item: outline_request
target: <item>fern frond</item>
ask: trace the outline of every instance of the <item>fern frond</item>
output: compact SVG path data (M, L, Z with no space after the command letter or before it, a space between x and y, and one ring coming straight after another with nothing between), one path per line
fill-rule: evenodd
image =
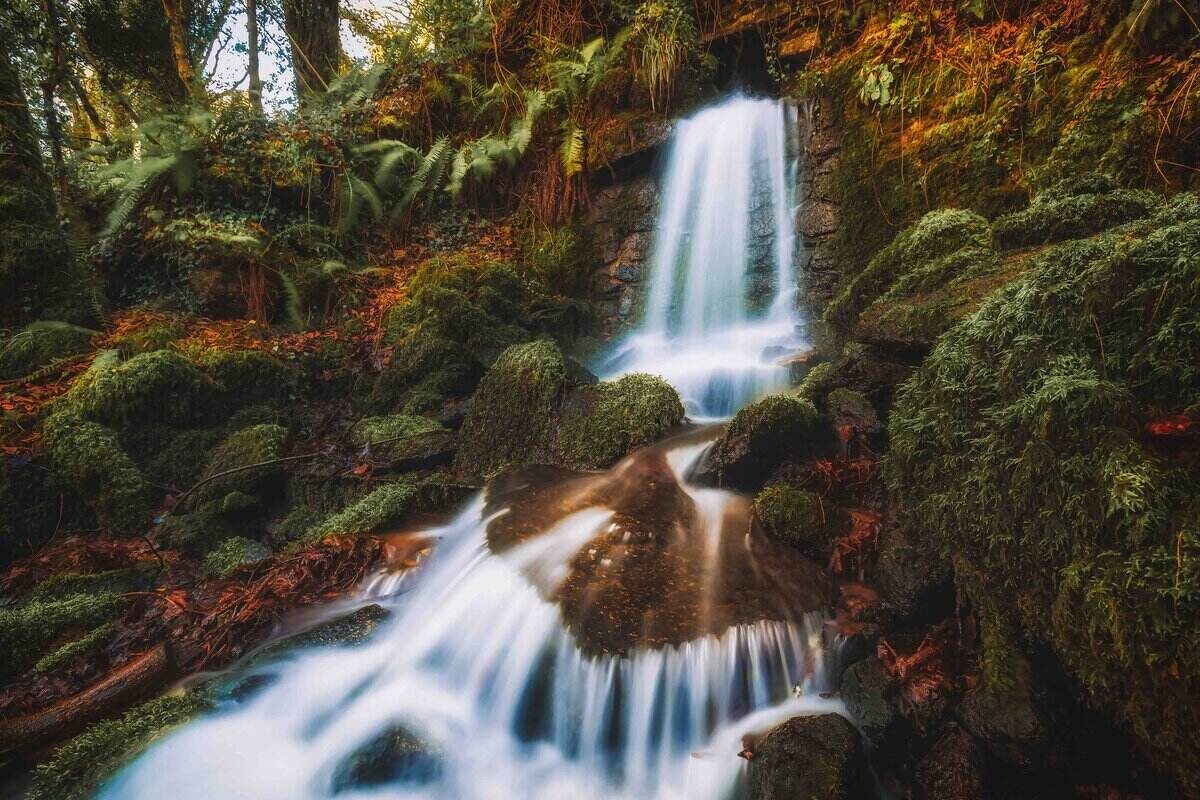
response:
M562 139L559 150L561 164L566 177L570 177L584 170L585 138L583 129L572 120L568 119L563 123Z

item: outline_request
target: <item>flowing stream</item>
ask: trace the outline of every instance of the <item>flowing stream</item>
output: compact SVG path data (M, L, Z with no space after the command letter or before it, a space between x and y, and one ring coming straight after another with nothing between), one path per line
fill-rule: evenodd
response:
M382 603L391 614L364 644L303 650L242 669L238 679L251 690L230 693L217 710L165 737L109 783L102 797L176 800L364 798L582 798L724 800L736 794L746 763L737 757L743 736L800 713L840 712L840 703L819 696L826 687L822 625L827 588L819 568L756 531L745 497L689 484L686 475L718 430L709 427L634 453L605 474L583 474L541 466L506 473L444 526L426 533L437 544L416 575L400 583L383 575L364 586L362 600ZM688 397L694 415L720 416L785 380L786 374L763 350L798 342L788 145L789 113L780 103L736 97L680 123L669 166L645 326L625 344L620 369L662 373ZM755 312L747 284L763 276L766 263L769 301ZM765 263L753 253L765 245Z

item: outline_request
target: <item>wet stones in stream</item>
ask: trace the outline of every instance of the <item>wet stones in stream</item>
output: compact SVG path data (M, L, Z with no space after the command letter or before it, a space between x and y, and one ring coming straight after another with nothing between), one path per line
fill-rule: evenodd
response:
M820 567L789 546L766 536L757 525L747 500L718 490L686 490L678 482L663 448L647 448L626 459L608 473L590 476L544 466L510 471L493 480L488 489L488 515L508 509L489 523L488 544L495 553L506 553L543 536L572 536L560 527L569 516L593 509L611 516L591 517L593 528L556 556L562 563L525 565L526 575L545 599L561 606L564 622L586 654L623 654L640 647L656 648L683 643L708 634L719 635L731 627L765 620L786 621L826 606L828 582Z
M871 797L868 765L859 736L853 725L839 714L795 717L772 729L756 742L748 742L747 755L750 759L748 772L749 800L795 800L813 798L823 800L866 800Z
M439 779L443 768L441 758L436 750L403 726L393 726L366 743L344 760L335 770L332 780L332 793L337 794L389 784L412 785L423 785Z

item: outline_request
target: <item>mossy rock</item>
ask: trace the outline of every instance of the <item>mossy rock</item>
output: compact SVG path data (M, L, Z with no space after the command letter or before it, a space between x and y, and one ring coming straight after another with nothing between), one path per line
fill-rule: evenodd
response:
M118 718L92 724L81 733L56 749L50 757L35 768L27 799L32 800L85 800L94 796L101 786L154 741L198 714L211 709L214 703L204 690L192 690L180 695L171 695L155 699L131 709Z
M166 424L185 423L210 412L215 395L216 385L181 354L170 350L161 350L139 355L122 362L110 357L100 358L79 378L59 401L56 407L74 410L83 418L118 427L129 424L145 424L154 422Z
M845 511L815 493L787 484L773 484L763 489L754 499L755 515L770 535L795 547L809 557L823 563L829 559L834 540L849 529L850 519Z
M164 349L183 338L187 332L187 327L183 320L172 318L149 320L145 325L125 332L110 339L110 345L118 349L124 358L131 358L139 354Z
M385 785L420 786L438 779L443 771L441 756L433 747L403 726L392 726L360 747L337 766L330 782L333 794Z
M156 560L138 566L92 573L63 572L39 582L28 594L28 600L44 601L61 600L78 594L116 594L148 588L154 574L159 568Z
M299 370L277 358L259 350L208 350L200 353L195 359L197 365L216 382L222 401L227 409L233 409L256 405L281 405L292 399L297 392L300 375Z
M993 225L995 239L1001 247L1010 248L1047 244L1065 240L1084 237L1149 216L1162 202L1161 196L1153 192L1138 190L1114 189L1099 176L1086 180L1073 179L1068 183L1059 183L1036 197L1029 208L1000 218Z
M430 328L420 327L396 347L391 360L379 375L364 405L369 412L377 414L396 413L417 414L434 410L447 398L468 395L476 388L485 368L464 345L439 335Z
M753 747L753 755L748 770L748 799L753 800L866 800L873 796L865 753L857 731L844 717L836 714L794 717L770 730Z
M878 414L869 399L860 392L840 387L829 392L825 400L826 410L836 430L848 426L870 437L881 433L882 427Z
M47 541L59 530L94 526L95 520L79 494L46 456L28 457L14 457L0 454L0 570L16 559L27 556Z
M97 332L79 326L57 321L38 321L30 324L0 343L0 379L12 379L26 376L58 360L88 352L91 348L91 341Z
M69 665L81 656L99 650L112 636L114 629L113 623L104 623L89 631L78 638L64 644L40 658L33 667L36 671L42 673L51 673Z
M202 558L220 546L225 541L238 535L243 526L236 525L231 516L223 512L221 500L207 502L189 513L176 512L167 517L157 528L156 535L158 541L170 548L179 550L189 558Z
M486 374L471 402L470 409L462 426L460 445L455 461L456 470L469 475L488 477L511 465L529 463L554 463L553 439L555 420L565 394L569 389L593 379L581 368L566 359L558 347L550 340L543 339L508 348Z
M0 609L0 678L8 679L30 667L49 651L50 647L59 636L72 631L85 632L114 619L126 601L115 593L103 592L94 594L80 593L54 599L32 600Z
M279 425L269 423L252 426L233 433L213 449L208 458L201 480L233 470L242 470L210 481L193 494L194 502L219 499L232 492L239 492L247 495L272 497L282 491L283 466L276 464L250 469L243 468L280 458L288 435L287 429Z
M890 493L922 535L955 564L959 582L981 608L1016 609L1024 636L1053 650L1091 702L1114 713L1159 769L1174 776L1189 795L1200 796L1200 779L1183 765L1200 763L1200 710L1191 699L1200 694L1200 489L1195 470L1171 456L1173 444L1147 432L1143 421L1162 415L1184 414L1195 402L1200 379L1200 289L1195 275L1200 256L1200 208L1193 197L1173 200L1149 219L1087 239L1067 241L1038 253L1025 277L995 294L982 308L946 334L896 400L889 422L890 451L885 470Z
M914 279L914 290L922 282L932 283L963 270L963 263L974 264L978 256L965 257L955 255L968 247L973 253L991 250L991 236L987 220L978 214L967 210L948 208L929 212L914 224L903 230L886 246L873 256L867 266L845 286L826 308L824 315L827 322L844 329L851 327L862 311L906 276L920 274L920 279Z
M395 482L381 485L340 511L331 515L305 533L301 541L318 541L330 535L345 534L367 534L379 531L390 525L398 522L415 507L418 497L417 487L408 482Z
M270 557L270 549L261 543L242 536L234 536L225 540L205 557L204 570L208 575L219 578L226 578L242 566L256 563Z
M371 446L373 456L388 460L401 469L426 467L449 463L452 459L456 441L455 437L440 424L431 418L403 414L363 418L351 430L351 436L354 442L361 447Z
M69 484L91 505L102 524L122 533L137 533L144 527L149 511L149 491L141 472L120 446L116 433L100 424L82 419L78 414L60 410L46 420L43 430L43 445L50 462Z
M797 397L785 395L772 395L740 410L730 422L721 438L708 450L697 469L696 479L709 483L714 483L743 491L755 491L778 467L787 462L830 452L835 441L831 426L810 401Z
M608 467L630 452L661 438L684 419L684 408L675 390L659 377L634 373L614 381L578 388L569 394L564 405L556 437L557 462L562 465L582 469L599 469Z

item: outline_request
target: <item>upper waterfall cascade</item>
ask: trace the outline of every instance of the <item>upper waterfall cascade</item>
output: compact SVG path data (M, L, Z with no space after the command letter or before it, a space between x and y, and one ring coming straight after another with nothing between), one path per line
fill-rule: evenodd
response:
M783 387L789 379L783 356L804 346L803 329L797 307L798 271L793 199L798 161L796 109L778 101L736 96L678 123L672 140L662 186L649 280L640 325L609 352L599 370L607 376L639 372L661 375L678 390L693 418L725 418L757 397Z
M635 452L604 474L536 467L504 473L447 525L423 532L437 547L410 581L378 576L364 584L358 600L385 605L390 618L362 645L309 649L244 667L236 679L250 690L229 693L216 710L162 739L109 782L101 796L107 800L355 800L359 798L673 800L727 800L737 794L747 763L738 757L743 737L801 713L842 713L841 702L827 698L823 611L830 589L820 568L755 528L748 500L726 491L692 485L686 477L717 432L711 426ZM661 373L688 398L695 416L722 416L787 378L772 353L799 342L786 108L775 102L737 97L681 123L670 164L645 325L624 347L620 369ZM753 281L766 285L766 306L754 308Z

